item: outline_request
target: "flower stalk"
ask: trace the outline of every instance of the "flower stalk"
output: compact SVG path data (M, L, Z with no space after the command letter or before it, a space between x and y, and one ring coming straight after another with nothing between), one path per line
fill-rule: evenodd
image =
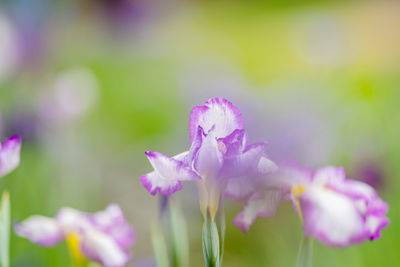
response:
M215 222L208 209L203 226L202 235L202 243L203 253L205 261L205 267L220 267L220 239L218 230Z
M313 239L310 237L303 236L303 237L300 243L297 259L296 267L312 267L312 255Z
M154 253L155 259L158 267L168 267L170 266L168 256L168 252L166 244L161 225L159 223L155 222L152 224L151 237Z
M172 252L173 266L178 267L189 267L189 244L187 232L187 228L186 221L181 210L177 202L171 202L170 205L170 212L171 234Z
M219 209L217 217L217 225L219 229L219 233L218 231L219 237L220 246L219 259L219 266L222 266L222 262L223 258L224 250L225 234L226 230L226 222L224 210L223 199L222 194L219 203Z

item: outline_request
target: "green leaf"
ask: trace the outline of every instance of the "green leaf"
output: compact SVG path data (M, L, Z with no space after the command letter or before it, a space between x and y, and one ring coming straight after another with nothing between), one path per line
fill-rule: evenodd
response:
M224 251L225 236L226 228L226 223L224 211L223 209L220 209L219 212L220 213L218 217L219 234L220 244L219 262L219 266L222 266L222 263Z
M168 251L167 248L165 241L165 236L164 238L163 232L160 225L157 223L152 224L151 236L156 262L158 267L169 267Z
M2 267L9 267L9 253L10 231L10 199L8 191L4 191L2 197L1 201L0 220L0 262Z
M184 217L182 212L179 207L174 201L170 205L171 226L172 238L172 242L173 258L174 266L179 267L189 267L189 244L187 230L187 225Z

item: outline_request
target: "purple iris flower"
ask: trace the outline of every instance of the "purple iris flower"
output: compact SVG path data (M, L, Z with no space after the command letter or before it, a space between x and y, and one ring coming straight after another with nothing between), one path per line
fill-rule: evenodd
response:
M111 204L105 210L91 214L83 212L70 208L62 208L57 215L53 218L37 215L32 216L20 223L15 224L14 228L16 233L20 236L28 239L32 242L42 246L51 247L63 240L73 237L78 245L77 249L79 253L94 261L101 263L104 267L114 267L125 266L129 260L131 256L129 249L135 242L135 234L133 228L126 220L119 206L115 204Z
M4 140L3 143L0 143L0 177L4 176L16 169L20 162L21 137L17 136L13 136L13 137Z
M298 168L283 168L276 173L265 178L263 186L255 191L242 211L235 219L235 224L246 232L254 222L257 216L270 217L274 215L281 201L285 199L291 200L303 223L303 231L305 236L312 237L329 246L343 247L354 244L360 243L366 240L374 240L380 237L381 230L387 226L389 221L385 215L388 210L388 206L378 195L372 187L365 183L359 181L346 178L343 168L328 166L313 172L309 170Z
M164 195L169 195L183 188L182 181L191 180L197 180L199 189L201 209L204 215L208 209L214 215L218 207L219 200L227 190L227 195L239 199L248 194L249 188L240 184L250 183L250 179L257 176L260 171L269 172L276 166L264 154L266 143L247 144L247 135L245 131L243 118L237 107L227 100L220 98L211 98L202 106L196 106L191 111L189 124L191 147L188 151L170 158L158 152L145 152L155 170L141 177L142 184L153 196L158 192Z

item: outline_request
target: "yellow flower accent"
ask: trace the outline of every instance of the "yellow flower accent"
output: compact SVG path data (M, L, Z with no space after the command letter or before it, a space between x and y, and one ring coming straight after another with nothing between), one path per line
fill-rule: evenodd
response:
M81 253L80 244L81 242L80 237L77 233L71 232L66 235L66 241L73 264L74 267L84 267L87 265L88 261L85 256Z
M293 196L295 201L296 207L298 211L301 222L303 223L303 217L300 205L298 198L307 188L308 187L304 186L299 185L294 187L291 190L291 192Z

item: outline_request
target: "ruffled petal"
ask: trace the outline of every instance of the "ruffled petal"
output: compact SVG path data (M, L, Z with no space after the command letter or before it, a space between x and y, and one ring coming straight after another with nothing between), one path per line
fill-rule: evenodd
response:
M202 177L210 177L217 178L223 163L223 154L218 147L218 143L214 134L214 130L211 130L203 140L199 149L196 155L194 156L193 165L195 169L200 175Z
M107 230L108 229L114 227L114 226L119 224L125 220L124 216L121 209L120 208L117 204L111 204L107 206L105 210L94 213L91 217L93 223L99 228Z
M204 137L206 136L202 128L199 126L197 130L196 134L193 140L192 141L190 149L187 155L184 159L185 164L193 168L193 166L194 160L202 144L203 140Z
M182 181L187 180L191 180L200 179L200 177L194 172L182 161L178 160L174 158L170 158L158 152L148 151L146 154L150 161L155 171L152 172L145 175L141 176L141 182L144 187L154 196L157 192L164 195L169 195L173 193L182 189L183 185ZM186 154L180 154L177 156L184 158Z
M14 136L10 138L5 140L4 141L0 146L0 177L1 177L13 171L19 164L20 160L21 138L17 136Z
M388 205L381 199L374 189L369 185L360 181L349 179L343 179L339 170L339 178L329 180L326 184L328 188L351 199L359 212L361 213L365 221L365 227L370 239L374 240L379 238L381 230L385 228L389 223L389 219L385 215L388 210Z
M238 178L229 179L225 190L225 195L226 197L230 197L234 199L239 202L245 200L251 196L254 192L255 191L254 184L250 181L249 177L236 177Z
M343 181L346 178L344 169L341 167L328 166L317 169L313 177L313 183L315 184L319 184L323 185L329 183L335 183Z
M199 125L201 126L206 133L210 131L215 126L215 136L218 138L222 138L227 136L237 129L243 129L244 127L243 117L237 107L230 102L225 99L219 98L211 98L202 106L197 106L192 109L190 116L189 128L190 130L190 137L191 143L194 139Z
M257 165L256 173L253 171L243 176L231 178L227 180L227 184L225 194L225 196L233 198L237 201L243 201L253 194L257 192L262 192L267 187L264 187L264 180L268 180L270 175L278 170L278 166L265 155L262 155Z
M354 201L346 196L320 186L311 186L298 197L303 219L303 229L306 236L313 236L326 245L342 247L361 242L369 238L369 234L365 227L363 217Z
M375 190L369 185L360 181L353 180L349 179L344 179L346 180L337 181L337 180L329 182L327 185L328 187L337 192L339 192L350 197L354 199L363 199L367 201L370 201L374 199L378 198L378 196Z
M195 172L194 172L183 162L166 156L161 153L153 151L147 151L146 154L155 171L161 177L166 180L178 180L178 181L199 179Z
M16 223L14 226L14 229L17 235L28 239L32 242L42 246L50 247L55 245L61 241L64 237L63 232L58 224L55 219L43 216L38 215L34 215L20 223Z
M279 169L273 165L273 163L266 161L266 158L262 158L264 168L267 172L271 168L276 168L276 170L273 174L269 175L265 175L263 181L263 188L273 188L282 190L283 192L290 193L291 189L297 186L307 186L311 183L312 177L312 172L308 169L297 167L279 167Z
M131 225L127 222L123 213L119 206L116 204L111 204L103 211L96 212L92 216L92 222L96 228L110 235L122 249L126 249L133 245L135 241L135 234Z
M258 143L247 147L243 153L239 153L234 155L226 155L224 158L224 162L220 172L219 176L225 178L240 177L245 176L249 177L257 174L258 169L257 168L261 158L263 155L266 145L266 143Z
M370 240L374 240L379 239L381 235L381 231L388 225L390 221L389 220L384 214L374 214L367 216L366 223L366 227L368 231Z
M278 171L278 166L264 154L260 159L260 160L257 167L259 173L262 174L269 174Z
M283 193L279 190L268 190L261 194L256 194L252 196L244 207L242 211L236 216L234 220L234 224L238 227L244 232L248 231L250 226L254 223L257 217L273 217L276 213L280 203L283 198Z
M238 154L244 151L247 145L247 135L244 129L236 129L236 130L226 137L218 139L221 150L223 151L225 155L229 156Z
M145 189L146 188L149 191L151 195L156 195L158 191L161 195L170 195L177 191L181 190L183 188L183 184L182 181L176 180L167 180L159 175L156 171L149 173L140 177L141 183Z
M130 254L124 250L117 244L113 238L102 232L97 230L94 228L90 228L83 234L81 248L84 255L91 259L100 263L105 267L121 267L126 265L130 258Z
M65 234L72 233L76 233L78 234L83 232L91 226L90 218L88 214L84 212L83 212L69 207L65 207L60 209L55 218L57 222L58 223Z

